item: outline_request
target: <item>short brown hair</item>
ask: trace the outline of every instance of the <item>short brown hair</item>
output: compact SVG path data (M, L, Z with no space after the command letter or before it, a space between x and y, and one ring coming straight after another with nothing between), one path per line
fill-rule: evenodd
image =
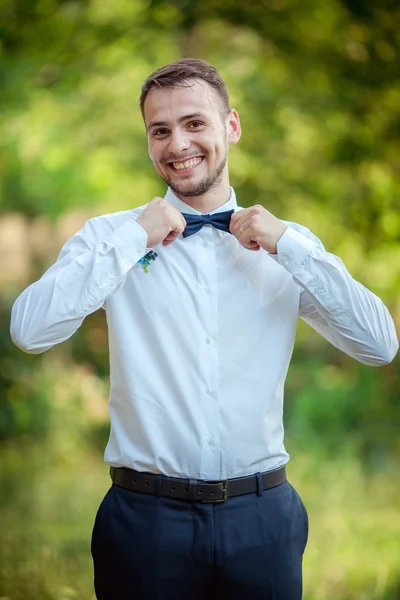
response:
M209 63L200 59L184 58L168 64L160 68L148 76L141 89L140 102L140 108L144 119L144 104L149 91L154 88L158 88L180 86L186 86L190 87L196 80L202 80L209 84L216 92L220 100L224 113L228 113L230 109L230 101L226 85L216 68Z

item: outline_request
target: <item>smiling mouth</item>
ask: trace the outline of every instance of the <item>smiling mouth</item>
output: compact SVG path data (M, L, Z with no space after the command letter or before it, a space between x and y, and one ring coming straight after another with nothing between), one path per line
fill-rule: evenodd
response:
M187 172L195 169L204 159L204 157L193 157L195 158L191 158L184 161L177 162L173 162L169 163L169 167L170 165L175 171L180 172Z

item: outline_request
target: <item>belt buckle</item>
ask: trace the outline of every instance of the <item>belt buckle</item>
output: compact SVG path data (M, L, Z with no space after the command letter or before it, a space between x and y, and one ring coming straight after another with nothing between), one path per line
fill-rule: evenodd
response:
M201 500L201 503L221 503L225 502L228 498L227 491L228 482L227 480L223 480L223 481L217 483L222 483L223 486L222 491L222 498L220 499L205 500ZM212 483L216 483L214 482L209 482Z

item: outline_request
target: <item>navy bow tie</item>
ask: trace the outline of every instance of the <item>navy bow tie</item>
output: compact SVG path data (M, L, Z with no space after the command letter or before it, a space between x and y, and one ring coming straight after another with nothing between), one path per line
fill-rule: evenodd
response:
M187 225L183 233L183 237L187 237L199 231L204 226L202 225L210 224L216 228L226 232L230 233L229 229L230 219L235 210L230 210L223 212L211 214L198 214L198 215L182 213L182 216L185 218Z

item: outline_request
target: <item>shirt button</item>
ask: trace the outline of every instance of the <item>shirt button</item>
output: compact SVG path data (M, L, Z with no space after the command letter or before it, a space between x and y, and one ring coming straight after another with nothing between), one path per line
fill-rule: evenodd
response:
M208 243L205 239L202 244L202 246L206 248L207 246L208 248Z
M215 443L213 439L209 438L207 441L208 445L213 446L215 445Z
M205 294L209 295L211 293L211 289L208 287L206 287L204 291L205 291Z
M206 391L206 394L211 396L213 392L213 390L211 388L207 387L205 391Z
M210 337L207 337L205 340L206 344L208 344L208 346L211 342L212 341Z
M283 255L282 254L281 261L283 264L287 264L288 263L288 259L287 255Z

